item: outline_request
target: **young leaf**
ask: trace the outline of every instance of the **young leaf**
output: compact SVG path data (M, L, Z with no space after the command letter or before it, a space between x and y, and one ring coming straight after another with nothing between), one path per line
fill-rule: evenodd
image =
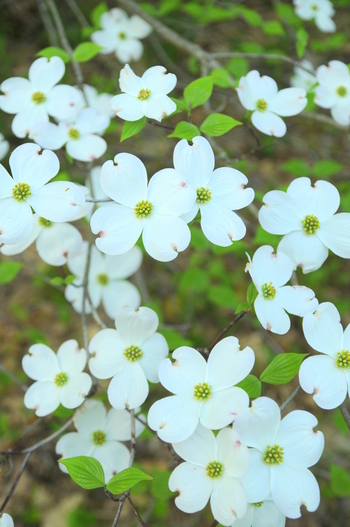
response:
M210 97L212 93L213 87L213 79L207 76L198 79L190 83L184 90L184 98L187 105L189 109L195 108L205 103Z
M64 280L64 284L67 285L73 283L76 278L76 276L74 275L67 275Z
M90 19L92 23L95 27L101 27L100 24L100 18L103 13L108 11L108 7L106 3L105 2L101 2L92 10L90 15Z
M5 284L11 282L17 275L20 270L23 266L23 264L19 262L11 261L7 261L5 262L1 262L0 265L0 284Z
M277 355L263 372L260 377L260 380L267 383L277 385L285 384L292 380L294 376L298 373L302 360L309 354L290 353Z
M343 468L343 467L332 464L330 467L331 479L330 486L332 491L335 496L340 497L345 497L350 496L350 476L346 469Z
M241 312L250 308L250 305L245 302L240 302L235 312L235 314L239 314Z
M107 485L107 489L113 494L120 494L124 492L132 487L141 481L148 480L152 480L153 478L142 471L134 467L130 467L120 472L114 476L108 481Z
M51 284L55 285L60 286L65 284L65 280L61 277L59 276L55 276L57 277L53 277L50 281Z
M209 136L220 136L226 133L236 126L243 124L229 116L221 114L210 114L204 121L200 127L200 130L204 133Z
M103 469L99 461L91 457L85 456L77 456L77 457L61 459L58 461L65 466L73 480L84 489L92 489L106 486L105 485L105 478Z
M224 68L216 68L218 69L213 69L210 73L210 75L213 79L213 84L222 88L229 88L227 87L233 86L233 80L231 77L229 72Z
M297 30L296 35L297 36L296 49L298 57L300 60L303 56L308 42L309 36L306 30L302 28L301 28Z
M86 62L90 60L98 54L101 49L103 49L104 48L92 42L83 42L77 46L73 52L72 58L76 61L79 62Z
M313 167L313 172L316 177L323 177L321 178L331 177L336 174L342 170L343 166L342 164L334 160L330 159L324 159L315 163Z
M251 283L248 288L247 293L247 302L249 305L250 306L254 303L258 295L258 292L254 283Z
M172 97L169 98L177 105L177 109L181 111L187 110L187 103L186 105L185 101Z
M256 376L249 374L249 375L235 386L239 387L245 391L251 399L259 397L261 393L261 383Z
M37 54L36 52L36 56L50 58L56 56L60 57L63 61L64 63L68 63L71 59L70 55L64 50L58 47L50 46L40 50Z
M140 119L136 121L126 121L123 127L121 136L120 141L121 142L135 135L141 131L144 127L146 125L147 119L145 116Z
M167 136L169 137L173 137L182 139L186 139L190 141L194 138L193 137L201 135L199 129L194 125L185 121L182 121L177 124L173 133Z

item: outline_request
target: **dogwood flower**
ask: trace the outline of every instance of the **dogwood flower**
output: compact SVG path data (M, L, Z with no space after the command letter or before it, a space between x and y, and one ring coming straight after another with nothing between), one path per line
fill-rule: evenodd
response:
M258 71L252 70L245 76L240 79L237 91L238 96L241 103L246 109L252 111L251 119L252 123L257 129L266 134L272 136L280 137L284 136L287 130L285 123L280 117L293 116L299 114L305 107L307 103L306 92L303 88L287 88L279 91L276 82L272 78L265 75L261 77Z
M235 386L248 375L254 364L255 358L253 350L248 346L241 351L237 337L227 337L218 343L211 352L207 362L199 352L192 348L185 346L179 348L172 353L173 362L169 359L165 359L159 366L159 378L164 387L175 395L156 401L150 409L148 416L149 425L164 442L178 442L187 439L195 430L199 422L206 428L215 429L220 429L230 424L241 409L248 406L249 400L247 393L243 390Z
M237 479L245 474L249 465L249 454L246 446L234 430L227 428L220 430L216 438L212 431L199 424L195 432L188 439L173 444L174 451L186 461L176 467L169 478L169 487L172 492L178 491L179 495L175 499L176 506L181 510L187 513L192 513L202 510L207 504L210 498L210 505L214 518L224 526L231 526L235 520L245 516L247 505L246 496L243 487Z
M303 390L312 395L317 405L324 409L332 409L338 407L345 399L350 390L350 325L343 331L338 310L332 303L326 302L320 304L314 314L308 312L303 319L303 329L306 340L311 347L323 355L309 357L303 362L299 371L299 381Z
M87 106L95 109L101 114L108 116L109 118L113 118L115 115L111 107L110 103L113 96L107 93L101 93L99 94L96 88L90 85L84 84L83 86L85 98L87 102ZM86 104L82 95L82 106L79 110L83 109L86 105ZM103 133L106 127L104 127L101 133Z
M15 136L22 138L29 134L36 123L49 121L49 115L58 119L68 119L75 115L81 100L81 94L76 88L66 85L55 86L65 74L65 66L62 59L56 56L49 59L42 57L34 61L29 70L29 80L19 77L14 77L6 80L1 84L0 89L5 94L0 96L0 108L7 113L17 114L12 123L12 130Z
M299 410L293 411L281 420L281 412L276 402L266 397L260 397L252 402L252 406L241 411L237 416L232 428L237 432L241 440L250 447L249 453L250 463L249 469L243 479L250 501L257 503L263 501L271 494L276 505L285 517L294 519L300 517L300 506L305 505L308 511L316 511L320 501L320 492L316 479L308 468L317 463L324 449L324 437L321 431L314 432L313 428L317 425L318 421L311 413Z
M45 416L55 411L60 404L67 408L75 408L81 405L90 390L92 383L91 377L83 371L87 360L86 350L79 348L77 341L73 340L68 340L61 345L56 355L53 350L43 344L35 344L29 348L29 355L23 356L22 366L27 376L37 381L28 388L25 394L24 403L27 408L34 409L37 416Z
M0 527L14 527L14 523L12 518L9 514L5 513L1 513L3 514L0 514Z
M117 116L127 121L136 121L140 119L144 116L160 121L166 116L172 114L176 109L176 104L166 95L174 89L177 79L175 75L171 73L166 73L166 69L161 66L154 66L145 71L142 77L138 77L133 71L127 63L120 73L119 82L120 88L123 93L113 97L111 101L111 107Z
M32 208L40 216L50 221L57 222L69 221L77 215L79 208L85 201L84 193L75 184L65 181L59 181L47 184L57 173L59 169L59 161L56 155L48 150L41 151L40 147L34 144L23 144L15 149L9 159L13 179L1 164L0 167L0 243L16 244L26 239L32 231L33 221Z
M119 61L124 64L132 60L136 61L140 59L143 53L143 46L139 39L145 38L152 32L152 27L140 17L137 15L133 15L129 18L123 9L113 8L110 11L103 13L100 19L101 30L92 33L91 38L95 43L103 47L100 53L107 54L114 52Z
M152 309L141 307L136 311L128 307L118 314L115 321L117 331L112 329L105 329L97 333L90 342L89 350L92 357L89 361L89 368L93 375L99 379L107 379L113 377L108 388L108 397L111 405L117 409L132 409L141 405L147 398L149 389L147 380L154 383L159 382L158 369L160 362L168 355L168 346L164 337L156 331L159 322L156 314Z
M112 255L122 254L130 250L135 244L141 234L145 249L154 259L161 261L171 261L190 244L190 232L188 226L179 216L189 210L194 200L194 190L190 188L179 174L165 175L159 172L152 177L147 188L147 173L144 165L136 156L126 153L122 153L115 156L114 161L107 161L102 167L100 180L102 188L106 194L118 203L108 204L101 207L94 213L91 219L91 229L93 233L98 235L95 244L102 252Z
M133 248L125 254L116 256L103 255L94 245L91 249L89 274L88 281L88 292L93 308L97 308L102 301L103 306L107 314L110 318L114 319L120 311L126 307L137 309L141 303L141 297L139 292L135 285L125 280L139 269L142 261L142 251L137 247ZM72 303L73 307L78 313L82 313L83 297L83 288L82 286L84 279L88 248L88 243L84 242L79 253L68 259L68 267L71 273L76 276L74 282L66 287L65 294L66 299ZM86 298L85 313L91 313L91 306Z
M74 422L77 432L67 433L60 438L56 445L56 453L61 455L63 459L78 456L88 456L97 459L101 464L104 471L106 484L115 474L129 467L130 453L127 447L119 441L126 441L131 439L131 415L125 410L119 410L111 409L107 412L103 403L95 400L86 400L83 406L76 411L74 417ZM135 437L139 436L142 432L145 426L135 419ZM68 473L68 471L64 465L60 464L58 465L63 472Z
M301 62L309 71L297 66L294 69L294 75L291 77L290 82L291 86L305 89L307 93L312 90L310 89L318 82L316 77L316 73L312 64L309 60L304 59Z
M329 249L339 256L345 258L350 258L350 213L336 213L340 203L339 193L335 186L328 182L321 180L312 185L310 179L305 177L299 177L290 184L286 193L281 191L270 191L263 198L264 205L259 212L259 220L263 228L269 233L284 235L278 247L278 251L284 252L292 260L294 267L301 266L305 274L319 269L327 258Z
M7 154L9 150L10 146L9 142L4 138L3 134L0 133L0 160L2 160Z
M315 297L315 293L310 289L304 286L287 286L285 285L291 278L293 271L293 266L291 261L287 255L279 251L275 255L274 250L271 246L261 246L254 254L252 261L248 255L249 262L246 266L245 271L249 273L256 287L258 294L254 304L254 308L258 319L264 328L274 333L280 334L284 334L288 332L290 328L290 319L285 311L298 316L303 316L308 312L314 312L318 305L318 301Z
M235 527L285 527L286 519L285 515L280 512L273 500L269 497L263 501L256 503L250 503L249 496L247 496L248 500L247 507L247 511L245 515L242 519L237 519L234 524ZM244 477L240 479L240 480L246 493L248 493L244 485Z
M332 2L328 0L293 0L294 5L297 16L304 20L314 20L317 27L323 32L336 32L336 26L332 18L335 13Z
M316 92L315 103L323 108L329 109L334 120L341 125L346 126L350 125L350 73L347 65L340 61L336 60L329 61L328 66L322 65L316 70L316 76L319 83L315 91Z

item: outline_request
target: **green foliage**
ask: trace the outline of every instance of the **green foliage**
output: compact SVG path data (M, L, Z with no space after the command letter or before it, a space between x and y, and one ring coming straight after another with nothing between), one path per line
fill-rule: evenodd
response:
M240 302L237 307L235 314L239 314L240 312L248 310L252 306L246 302Z
M249 374L248 376L236 385L238 387L244 390L252 400L255 398L260 397L261 393L261 383L256 376Z
M98 54L104 48L92 42L83 42L76 47L73 52L72 58L76 61L81 63L86 62L90 60Z
M0 262L0 284L6 284L12 281L16 277L20 270L24 265L23 263L12 261L8 261L4 262Z
M209 136L215 137L220 136L226 133L238 125L243 124L229 116L222 114L210 114L204 121L200 127L200 131Z
M165 470L161 471L157 470L152 470L153 481L151 491L152 495L158 500L167 500L174 496L177 493L169 491L168 482L169 478L171 474L171 471Z
M254 27L258 27L262 25L263 24L263 20L259 13L251 9L247 8L243 6L237 6L238 9L241 15L245 20L248 24Z
M201 135L199 129L194 125L185 121L182 121L178 123L177 124L174 131L167 137L181 138L179 139L186 139L190 141L196 136L200 136Z
M331 477L330 487L332 492L334 496L341 497L346 497L350 496L350 475L348 471L342 467L331 463L330 469Z
M61 57L60 58L64 61L62 62L66 63L70 62L71 58L69 54L64 50L63 49L58 47L51 46L43 49L37 53L36 52L36 56L41 57L51 58L55 56Z
M313 167L313 172L316 177L324 178L331 177L338 173L343 169L343 165L335 160L329 159L324 159L315 163Z
M190 110L202 105L209 99L212 93L213 87L213 78L208 76L197 79L190 83L184 90L184 98L188 108Z
M218 285L215 285L210 288L208 297L210 301L217 305L221 307L228 307L235 311L237 304L237 300L236 296L233 291L231 286L222 284Z
M93 527L96 525L97 521L96 515L91 511L87 509L83 508L78 508L69 511L67 517L67 527Z
M51 284L56 285L58 286L71 284L76 278L77 277L73 275L69 275L64 278L59 276L55 277L54 277L50 280Z
M300 60L303 56L305 52L309 37L308 33L307 32L304 28L301 28L297 30L296 35L297 39L296 46L297 55Z
M257 228L253 241L253 244L258 246L265 245L270 245L275 249L276 249L279 242L281 238L282 237L278 235L274 235L267 232L259 225Z
M249 64L246 58L234 57L230 59L230 60L226 65L226 69L238 80L243 76L245 76L249 71Z
M94 458L86 456L78 456L76 457L60 459L59 462L65 466L73 480L80 486L85 489L91 489L103 487L105 486L104 472L100 463Z
M211 70L210 75L213 79L213 84L222 88L228 88L233 86L233 80L230 75L226 68L219 68Z
M249 286L247 290L247 302L250 307L255 301L258 295L258 292L256 287L254 283L252 282Z
M188 269L181 274L180 282L179 286L180 290L199 292L204 292L208 290L210 286L209 276L208 272L201 269L192 267Z
M188 339L183 337L178 331L171 329L166 329L162 328L158 331L166 338L169 348L169 349L173 350L179 347L184 346L191 346L192 344L191 340Z
M297 176L308 176L311 174L311 170L309 166L301 159L295 158L296 159L291 159L284 163L281 167L281 168L287 172Z
M263 28L264 33L270 35L275 35L280 36L285 35L285 31L282 25L279 21L275 20L271 20L264 23Z
M109 9L106 3L105 2L101 2L92 10L90 15L90 19L93 25L97 28L101 27L100 24L100 20L101 16L103 13L108 11Z
M333 410L332 415L333 422L338 430L345 436L348 436L349 432L349 429L343 416L339 408L335 408L337 409Z
M135 135L141 131L145 126L147 121L147 119L144 115L142 118L136 121L126 121L124 124L121 135L120 142L122 142L127 139Z
M154 479L139 469L134 467L130 467L120 472L114 476L108 481L107 485L107 489L113 494L120 494L131 488L135 485L141 481L146 481Z
M277 355L263 372L260 377L260 380L266 383L277 385L286 384L292 380L294 376L298 373L300 367L303 360L308 354L290 353Z
M282 21L295 27L299 27L303 23L302 22L295 12L292 5L280 2L279 2L275 4L275 9L278 15L281 19Z

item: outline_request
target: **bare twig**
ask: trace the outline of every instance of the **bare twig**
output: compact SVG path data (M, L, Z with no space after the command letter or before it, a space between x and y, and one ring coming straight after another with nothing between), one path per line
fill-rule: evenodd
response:
M57 47L59 46L59 42L58 38L57 33L52 22L47 6L43 0L38 0L38 4L39 14L46 32L50 45Z
M284 401L280 407L280 410L283 411L286 407L294 398L299 392L301 389L301 387L299 385L286 400L287 401Z
M136 508L129 494L127 497L127 499L131 506L132 510L133 510L136 517L139 522L142 526L143 527L147 527L147 525L143 520L136 509Z
M136 448L136 443L135 422L135 414L134 410L130 410L131 424L131 431L130 448L130 452L129 467L132 467L134 460Z
M347 425L350 431L350 416L348 411L344 403L342 403L339 408Z
M220 52L216 53L211 53L212 57L217 58L241 58L269 60L276 60L288 63L300 68L314 75L314 71L309 69L302 63L298 61L287 56L275 54L254 53L234 52Z
M348 126L344 126L339 124L330 117L327 116L322 114L310 112L303 112L300 116L307 118L332 126L339 129L343 131L349 131L349 127Z
M218 336L212 343L209 347L205 348L203 351L209 354L212 349L227 332L240 320L245 316L248 311L249 310L245 310L240 313L225 327Z
M15 382L24 392L26 391L28 387L23 383L11 372L1 363L0 364L0 370L2 370L7 376L11 378L11 380Z
M124 504L126 497L125 495L124 499L119 499L119 503L117 513L114 519L113 523L111 527L116 527L117 523L118 523L122 508Z
M65 0L67 4L71 10L74 14L77 20L82 27L86 27L90 26L89 22L75 1L76 0Z
M1 507L0 508L0 514L1 514L9 501L18 484L21 477L24 471L28 461L31 454L32 453L28 452L25 457L20 468L18 473L12 485L10 490L5 499Z

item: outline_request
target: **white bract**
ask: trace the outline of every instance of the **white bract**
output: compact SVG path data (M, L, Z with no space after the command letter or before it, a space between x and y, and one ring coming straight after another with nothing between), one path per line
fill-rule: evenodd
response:
M100 53L107 54L114 52L119 61L124 64L132 60L136 61L140 59L143 53L143 46L139 39L145 38L152 32L152 27L140 17L137 15L133 15L129 18L123 9L114 8L109 11L102 14L100 20L101 30L92 33L91 38L95 43L103 47Z
M249 397L245 391L234 386L248 375L254 364L255 358L253 350L248 346L241 351L237 337L226 337L211 350L207 363L199 352L192 348L184 346L177 349L172 354L173 362L169 359L165 359L159 366L159 378L164 387L175 395L156 401L150 409L148 416L148 423L163 441L172 442L178 442L187 439L195 430L199 422L208 429L220 429L230 424L241 409L247 407L249 403Z
M1 513L3 514L0 514L0 527L14 527L14 523L12 518L9 514L5 513Z
M246 266L245 271L249 273L257 289L258 295L254 303L254 307L257 317L264 328L274 333L280 334L284 334L288 332L290 328L290 319L286 312L302 317L308 312L314 312L318 305L318 301L315 297L315 293L310 289L304 286L287 286L285 285L291 278L293 271L293 266L291 261L287 255L280 251L275 254L274 249L270 246L261 246L254 254L252 261L248 255L249 262Z
M249 465L249 456L247 447L241 441L237 433L231 429L225 428L215 437L212 431L203 427L199 424L194 434L184 441L173 444L174 451L186 461L176 467L169 479L169 487L172 492L178 491L180 495L175 498L175 505L181 510L187 513L193 513L204 509L210 498L210 505L214 518L224 526L231 526L237 518L241 518L246 514L247 502L245 493L241 484L237 479L245 474Z
M314 314L307 313L303 320L303 329L305 338L311 347L324 355L310 356L303 362L299 371L299 379L302 389L313 396L314 401L323 409L332 409L338 407L345 399L350 390L350 325L343 331L338 310L333 304L327 302L320 304Z
M25 394L24 403L27 408L34 409L37 416L45 416L55 411L60 404L67 408L75 408L81 405L90 390L92 383L91 377L83 371L87 360L86 350L79 348L77 341L73 340L68 340L61 345L56 355L53 350L43 344L35 344L29 348L29 355L23 356L22 365L25 373L36 382L29 387Z
M274 501L281 512L288 518L300 518L300 505L305 505L308 511L316 511L320 501L320 493L317 481L308 468L317 463L324 449L324 437L321 431L314 432L313 428L318 424L317 419L309 412L298 410L291 412L281 420L281 413L277 403L266 397L261 397L252 402L251 408L244 409L238 414L232 428L238 432L240 438L247 446L252 447L249 451L250 465L247 474L243 477L242 482L250 501L256 503L263 501L271 494Z
M110 105L113 95L106 93L99 93L95 87L85 84L83 86L86 103L82 95L82 106L79 110L86 106L96 109L101 114L108 116L109 118L113 118L115 115Z
M159 322L156 313L151 309L141 306L137 311L127 308L117 315L115 322L117 330L105 329L97 333L90 342L89 350L92 357L89 361L89 367L92 374L99 379L107 379L113 377L108 388L108 397L111 405L117 409L132 409L138 407L146 400L149 390L148 381L155 383L159 382L158 373L159 364L168 355L168 346L164 337L156 331Z
M241 103L246 109L252 111L251 119L252 123L257 129L266 134L272 136L280 137L284 136L287 130L285 123L280 116L284 117L297 115L304 109L307 103L306 92L303 88L287 88L279 91L276 82L272 78L264 75L262 78L257 70L252 70L245 76L240 79L237 93Z
M336 32L336 26L332 18L335 13L332 2L328 0L293 0L295 8L295 12L301 19L306 20L314 20L317 27L323 32Z
M69 221L77 216L80 207L85 201L84 193L75 184L65 181L59 181L46 184L57 174L59 167L59 161L56 155L48 150L41 151L40 147L34 144L23 144L15 149L11 155L9 161L12 172L13 179L1 164L0 166L0 243L16 244L25 240L31 234L33 223L32 209L40 216L50 221L57 222Z
M186 249L190 241L190 232L188 226L179 216L188 211L193 204L195 191L189 187L181 176L175 173L170 176L158 172L151 179L148 185L146 168L136 156L125 153L115 155L114 161L107 161L102 167L100 180L102 188L106 194L118 203L101 206L94 214L91 219L91 229L93 233L97 234L96 245L102 252L112 255L122 254L130 250L135 244L142 233L142 238L145 249L154 259L161 261L170 261L177 257L178 253Z
M194 137L190 146L185 138L176 145L173 156L175 169L164 169L159 172L165 177L170 177L175 173L185 180L188 185L193 188L195 200L190 211L182 217L187 223L194 219L200 209L201 216L201 226L205 235L212 243L222 246L230 246L233 241L242 239L247 231L242 219L232 210L238 210L250 204L254 198L254 191L250 188L244 188L248 181L245 175L236 169L226 167L214 169L215 163L214 154L209 142L204 137Z
M65 74L65 65L61 58L57 57L47 58L41 57L32 64L29 70L29 80L20 77L16 77L5 80L0 87L4 95L0 95L0 108L4 111L11 114L17 114L12 123L12 132L18 137L23 138L31 132L32 128L36 123L49 121L49 115L58 119L65 119L72 118L76 113L81 101L81 94L76 88L66 85L55 86Z
M280 512L273 500L269 497L263 501L255 503L254 502L250 503L248 494L247 512L242 519L237 519L234 524L234 527L285 527L286 519L285 515ZM247 492L243 483L243 487L246 493Z
M294 67L294 75L291 77L290 82L291 86L305 89L307 92L312 90L311 89L317 82L316 73L312 64L309 60L304 59L300 63L306 67L310 71L306 71L306 70L298 66Z
M9 142L6 139L5 141L4 135L0 133L0 160L2 160L7 154L9 150L10 146Z
M284 235L278 247L278 251L284 252L292 260L294 267L301 266L305 274L319 269L327 258L329 249L339 256L345 258L350 258L350 213L336 213L339 207L340 201L339 193L335 186L328 182L321 180L312 185L310 179L305 177L299 177L290 184L286 192L280 191L270 191L263 198L264 205L259 212L259 220L263 228L268 232L274 234Z
M56 453L61 455L63 459L78 456L88 456L97 459L101 464L104 471L106 484L115 474L129 467L130 454L129 449L119 441L126 441L131 439L131 414L125 410L119 410L111 409L107 412L103 403L95 400L86 400L83 406L76 411L74 417L74 422L77 432L71 432L64 435L60 438L56 445ZM142 432L145 426L135 419L135 437L139 436ZM68 473L68 471L64 465L60 464L58 465L63 472Z
M107 314L110 318L114 319L120 311L126 307L135 309L139 307L141 302L140 294L135 285L125 280L137 271L141 265L142 259L142 251L137 247L133 248L125 254L116 256L103 255L96 247L92 246L91 251L87 291L93 308L97 308L102 301L103 306ZM68 259L68 267L71 273L76 276L74 282L66 287L65 294L66 299L71 302L74 308L78 313L82 313L83 297L83 284L87 259L88 242L84 242L79 253ZM91 309L90 302L86 298L85 305L85 313L91 313Z
M341 125L346 126L350 125L350 72L347 65L337 60L331 60L327 66L323 65L317 68L316 75L319 86L317 86L315 91L316 95L315 100L316 104L323 108L329 109L334 120Z
M127 121L136 121L140 119L144 116L160 121L166 116L172 114L176 109L176 104L166 95L175 88L177 80L176 76L170 73L166 73L166 69L161 66L154 66L145 71L142 77L138 77L133 71L127 63L120 73L119 82L122 94L114 96L111 101L111 107L117 116Z

